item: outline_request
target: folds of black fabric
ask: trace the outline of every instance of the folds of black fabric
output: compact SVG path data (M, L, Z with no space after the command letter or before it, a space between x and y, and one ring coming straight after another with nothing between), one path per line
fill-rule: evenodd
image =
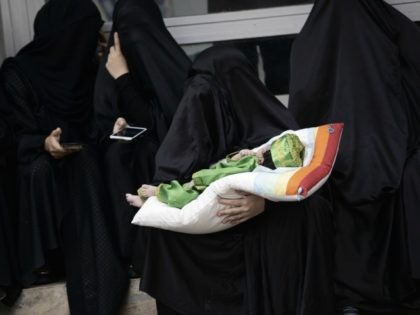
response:
M190 61L184 52L176 43L165 27L159 8L153 0L121 0L116 3L113 18L113 29L109 46L113 45L113 33L118 32L124 56L126 57L130 72L114 81L105 68L106 55L101 65L97 77L95 91L95 107L96 119L104 138L107 138L112 131L114 123L118 117L124 117L130 125L149 128L145 136L130 143L105 142L105 162L108 188L114 210L116 235L122 255L130 261L132 255L137 256L132 262L138 269L141 264L141 255L144 238L143 229L131 225L131 221L137 209L129 206L125 199L125 193L135 193L141 184L151 182L154 170L154 158L158 147L165 135L174 113L182 96L184 84L190 65Z
M315 5L301 33L294 43L291 60L291 90L289 107L302 127L337 121L346 123L338 157L330 182L332 191L336 229L336 243L335 266L336 293L341 306L349 304L367 309L382 310L413 300L416 294L416 287L411 279L419 275L419 256L420 240L418 232L420 217L418 210L419 195L414 188L420 181L418 152L420 132L420 58L420 30L416 25L383 1L348 0L344 1L318 0Z
M18 171L19 216L18 235L19 259L24 286L31 285L36 278L34 271L45 264L47 255L53 250L61 248L64 254L68 300L72 314L117 314L128 284L128 276L120 260L109 231L110 219L110 209L95 141L95 134L92 122L92 97L95 74L93 63L99 29L102 24L99 13L92 1L78 0L50 0L38 13L35 23L35 38L14 57L6 60L2 67L2 80L16 120ZM83 142L83 150L58 160L53 159L44 149L44 140L57 126L62 129L61 142Z
M6 302L11 305L19 295L21 285L19 267L17 256L16 229L17 224L16 209L16 164L14 150L13 118L10 106L5 97L3 89L3 83L0 86L0 287L8 294L2 302ZM12 296L12 292L17 293Z
M332 231L329 205L317 195L303 203L288 203L276 204L267 202L265 213L243 225L223 232L207 235L189 235L153 229L149 234L141 287L164 305L181 314L333 314L332 278L329 273L332 263ZM215 47L202 53L193 65L184 96L180 103L169 131L157 154L155 181L189 178L194 171L221 158L236 148L250 148L287 129L298 127L284 106L270 93L259 80L256 73L244 55L234 49Z

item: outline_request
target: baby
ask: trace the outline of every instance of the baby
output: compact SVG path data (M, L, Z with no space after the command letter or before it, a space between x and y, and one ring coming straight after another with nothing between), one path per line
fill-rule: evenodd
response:
M303 163L304 146L296 135L292 134L286 134L274 141L269 148L265 147L257 151L246 149L230 154L224 159L216 163L209 168L201 170L193 174L191 181L181 185L178 181L174 180L169 183L163 183L157 186L147 185L142 185L139 189L137 195L126 194L126 198L129 204L135 207L141 207L147 198L153 196L157 196L158 200L171 206L180 209L187 204L198 197L199 194L213 182L226 176L246 172L252 172L258 165L262 165L271 169L282 167L301 167Z

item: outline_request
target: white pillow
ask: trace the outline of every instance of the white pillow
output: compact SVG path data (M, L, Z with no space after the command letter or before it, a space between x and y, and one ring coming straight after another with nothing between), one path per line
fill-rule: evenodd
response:
M270 146L272 142L287 133L292 133L297 135L305 147L303 167L295 167L279 168L272 170L262 166L257 167L253 172L242 173L228 176L214 182L194 200L180 209L171 207L161 202L155 197L149 198L135 216L132 223L136 225L154 227L179 232L194 234L204 234L218 232L232 227L232 224L222 224L223 219L215 214L224 207L218 203L218 196L233 199L241 198L235 191L248 192L276 202L283 201L300 201L310 196L326 182L332 170L337 154L344 124L337 123L294 131L287 131L271 139L266 143L254 150L258 150L263 147Z

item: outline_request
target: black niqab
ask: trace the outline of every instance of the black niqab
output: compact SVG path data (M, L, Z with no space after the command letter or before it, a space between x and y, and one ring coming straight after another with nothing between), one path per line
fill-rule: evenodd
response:
M159 8L154 1L149 0L145 1L133 0L120 0L115 7L113 19L114 23L113 28L119 35L123 53L127 60L132 77L136 81L138 88L142 90L147 95L149 99L156 98L165 117L167 122L170 123L182 96L184 84L191 63L185 53L175 41L166 28Z
M419 155L420 119L420 61L420 31L418 27L389 5L380 0L371 1L353 0L342 1L328 0L318 0L315 5L301 33L296 40L292 49L290 99L289 107L303 128L335 121L342 121L346 125L335 167L330 180L337 228L336 243L336 272L337 292L340 306L351 304L363 308L378 310L390 308L412 297L416 292L410 276L419 275L420 265L419 253L420 239L418 228L420 217L414 208L419 202L412 193L410 200L401 199L401 181L406 175L409 156ZM410 170L410 185L420 181L419 174ZM407 250L407 233L412 242ZM412 170L420 167L411 164ZM405 221L404 216L412 218Z
M154 171L154 160L157 149L166 134L174 113L182 96L184 84L191 62L166 29L158 7L154 0L119 0L114 11L113 30L110 36L109 46L113 46L114 32L118 32L123 53L126 58L130 73L114 80L105 67L107 54L103 57L96 80L94 101L96 121L104 137L108 138L118 117L124 117L131 125L148 127L148 130L144 137L140 137L129 143L107 142L104 158L106 169L107 182L115 216L115 228L119 247L124 257L131 259L134 247L136 257L130 262L140 270L143 242L147 239L143 235L144 229L136 227L130 224L136 209L128 205L124 197L127 192L134 192L144 183L151 183Z
M102 22L99 11L91 1L81 0L50 0L37 14L34 25L34 40L19 51L14 61L20 71L28 80L38 96L38 100L50 111L60 117L72 122L84 122L91 112L92 95L95 70L92 62L95 56L98 34L103 22Z

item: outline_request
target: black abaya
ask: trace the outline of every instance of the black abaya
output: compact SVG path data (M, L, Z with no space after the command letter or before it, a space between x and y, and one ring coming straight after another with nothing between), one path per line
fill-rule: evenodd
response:
M141 288L153 296L163 305L181 314L267 314L332 315L333 311L331 266L332 262L331 236L332 231L329 205L320 197L314 196L302 203L266 203L265 213L246 223L223 232L207 235L189 235L153 229L149 235ZM221 158L236 148L254 147L286 129L298 127L287 110L261 83L251 65L240 52L230 48L214 47L202 53L193 65L185 93L169 131L157 155L155 181L189 178L193 172Z
M412 277L419 277L420 264L419 259L420 238L418 232L420 217L417 207L420 201L417 189L420 183L419 169L420 109L420 61L420 29L400 13L381 0L368 1L356 0L339 1L318 0L302 31L293 45L291 64L292 77L289 107L302 127L317 125L333 121L341 121L346 123L340 150L330 181L336 229L335 278L339 306L352 305L363 309L382 310L403 304L415 297L416 289Z
M113 33L118 31L123 53L126 58L130 72L114 81L105 68L105 61L101 64L97 78L95 90L95 109L97 121L103 134L107 138L112 131L113 125L118 117L124 117L130 125L148 127L147 135L129 143L105 142L105 160L108 190L111 197L114 210L116 234L122 255L129 261L132 255L137 256L132 262L136 268L140 267L141 249L144 236L141 229L130 224L137 209L129 206L125 199L125 193L129 192L133 193L144 183L150 182L153 177L155 155L158 147L165 135L182 94L190 63L188 58L166 29L158 7L153 0L120 0L115 6L110 46L113 42Z
M36 278L34 271L45 264L47 255L52 251L61 248L64 254L68 298L71 314L116 314L120 305L128 283L128 277L120 261L109 233L110 213L95 143L95 133L92 124L92 97L95 71L93 61L99 29L102 24L99 13L92 2L83 0L50 0L39 12L35 21L35 38L14 57L6 60L2 67L2 74L8 98L12 106L16 120L16 129L18 141L19 223L19 258L24 286L32 284ZM62 129L61 142L83 142L83 150L55 161L44 149L44 141L51 131L58 127ZM67 53L71 48L72 54ZM74 45L76 38L78 45Z
M16 166L14 150L14 136L12 126L13 119L10 106L5 97L2 84L0 87L0 288L6 292L7 296L1 301L11 306L19 295L20 291L20 276L17 257L16 228L17 223L15 205L16 207L16 184L15 180L16 174Z

